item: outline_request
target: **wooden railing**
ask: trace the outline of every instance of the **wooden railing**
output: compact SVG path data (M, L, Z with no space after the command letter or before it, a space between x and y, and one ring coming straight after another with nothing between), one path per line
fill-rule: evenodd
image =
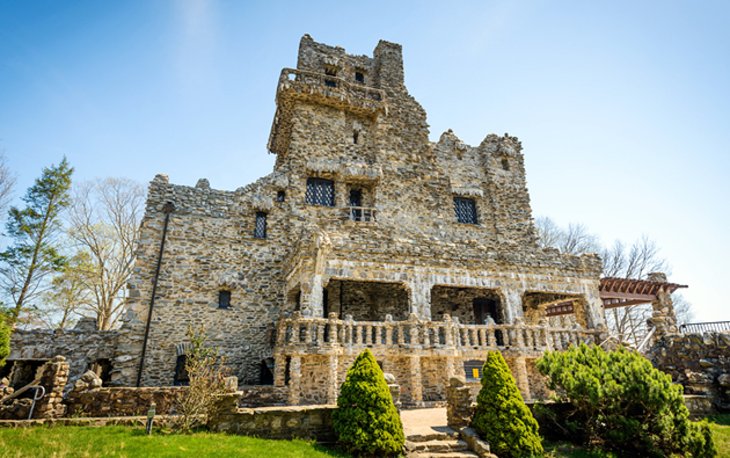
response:
M714 322L710 322L688 323L680 325L679 328L680 332L684 334L722 333L726 333L730 332L730 321L716 321Z
M482 325L462 324L447 317L444 321L422 321L412 316L406 321L355 321L349 316L343 320L332 316L328 318L314 318L304 317L295 312L293 316L280 319L277 329L277 345L279 349L290 348L299 351L307 351L338 346L349 348L389 349L393 348L435 350L442 349L486 350L495 349L512 349L536 352L551 350L562 350L582 342L595 343L598 331L579 328L556 328L545 326L532 326L521 324L488 324Z

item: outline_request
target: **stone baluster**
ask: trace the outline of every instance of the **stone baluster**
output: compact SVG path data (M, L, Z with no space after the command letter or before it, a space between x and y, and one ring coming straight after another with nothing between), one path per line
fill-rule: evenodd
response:
M305 323L304 330L305 331L304 338L304 343L307 344L311 344L313 336L312 335L312 325L313 323L309 320L308 319Z
M487 329L484 327L480 327L479 330L479 336L480 346L484 347L488 347L487 336Z
M419 334L419 321L415 313L410 313L408 320L410 328L409 330L410 340L410 345L412 348L416 348L420 347Z
M511 326L503 325L505 326L500 326L502 330L503 342L503 347L507 347L511 346L512 340L512 330Z
M525 325L521 317L515 318L515 326L516 340L515 345L519 348L525 348L524 329Z
M330 345L336 345L337 343L338 328L337 321L337 314L333 312L328 314L328 340Z
M444 340L446 348L450 348L454 346L454 324L449 314L444 314Z
M404 346L405 344L405 323L401 321L397 322L397 330L398 332L397 341L400 346Z
M389 347L393 345L393 322L392 315L386 313L385 320L385 347Z
M352 347L354 343L353 328L353 319L352 315L347 314L345 318L346 339L343 339L347 344L348 347Z

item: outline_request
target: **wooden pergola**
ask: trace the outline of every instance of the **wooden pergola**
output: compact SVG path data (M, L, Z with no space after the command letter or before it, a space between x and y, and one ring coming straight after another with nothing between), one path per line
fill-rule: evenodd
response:
M670 294L680 288L687 288L687 285L681 285L676 283L609 277L601 278L599 289L604 308L613 308L648 303L655 301L659 292L664 291Z

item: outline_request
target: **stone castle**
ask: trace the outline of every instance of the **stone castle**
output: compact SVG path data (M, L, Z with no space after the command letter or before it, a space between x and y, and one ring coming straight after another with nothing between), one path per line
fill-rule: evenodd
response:
M341 48L318 43L306 34L300 41L297 68L282 70L276 93L277 108L267 147L276 157L273 173L234 191L213 190L204 178L194 187L174 185L162 174L151 181L135 272L129 286L129 305L120 331L65 335L80 349L89 341L106 343L97 355L111 385L163 386L186 383L187 328L204 326L210 344L220 348L241 384L280 386L289 404L333 403L349 366L363 348L370 348L386 373L392 373L400 386L402 403L414 406L443 401L450 376L476 377L487 350L500 349L506 357L526 398L540 397L544 390L533 360L548 349L560 349L578 341L599 342L605 337L603 304L599 290L601 263L596 255L573 256L538 247L526 183L522 146L516 137L488 134L478 146L467 146L449 130L431 143L425 111L405 87L401 45L380 40L371 57L349 55Z

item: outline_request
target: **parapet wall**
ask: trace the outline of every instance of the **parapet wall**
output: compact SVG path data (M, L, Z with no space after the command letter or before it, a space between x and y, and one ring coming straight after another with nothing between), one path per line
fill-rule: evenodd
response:
M707 396L718 411L730 411L730 333L709 333L707 334L667 335L657 341L647 355L655 367L671 375L674 382L683 385L687 395L700 395Z

